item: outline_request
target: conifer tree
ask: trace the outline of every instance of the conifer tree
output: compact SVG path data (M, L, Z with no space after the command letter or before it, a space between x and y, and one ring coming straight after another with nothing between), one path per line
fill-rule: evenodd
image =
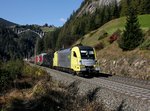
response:
M134 49L142 43L144 37L141 29L140 28L140 24L139 24L135 9L134 9L131 7L130 7L128 12L127 21L125 28L125 29L121 38L119 42L120 49L121 48L124 50L132 50Z
M114 1L114 5L113 14L114 18L118 18L120 14L119 7L119 6L116 0Z
M150 1L148 0L143 0L144 4L143 10L144 8L144 13L149 14L150 14Z
M121 9L120 16L124 16L127 15L128 9L131 4L131 1L133 0L121 0Z

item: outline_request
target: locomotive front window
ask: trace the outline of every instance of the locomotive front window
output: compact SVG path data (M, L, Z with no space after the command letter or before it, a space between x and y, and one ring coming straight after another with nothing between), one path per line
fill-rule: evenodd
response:
M77 57L77 55L73 50L73 56L76 57Z
M81 50L81 59L95 59L94 52L93 50Z

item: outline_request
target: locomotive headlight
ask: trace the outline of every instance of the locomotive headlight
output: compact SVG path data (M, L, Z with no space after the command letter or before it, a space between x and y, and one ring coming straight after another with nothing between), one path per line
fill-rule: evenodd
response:
M99 67L95 67L95 69L96 71L100 71L100 68Z
M82 61L80 59L79 64L80 65L82 65Z

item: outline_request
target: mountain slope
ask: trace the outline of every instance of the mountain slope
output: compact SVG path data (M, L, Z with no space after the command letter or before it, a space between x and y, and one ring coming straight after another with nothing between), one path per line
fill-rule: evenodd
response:
M46 32L51 32L55 30L57 28L54 26L50 27L41 27L41 29L42 31L48 33Z
M17 25L17 24L9 21L2 18L0 18L0 26L3 26L8 27Z
M150 80L150 68L149 70L150 62L150 45L148 46L149 48L145 50L142 49L141 51L140 47L142 46L137 47L135 50L129 51L122 51L121 47L120 49L116 40L112 43L108 42L111 35L119 29L121 33L120 33L121 35L124 28L126 22L126 18L125 17L121 17L123 18L116 19L109 22L105 24L101 27L100 28L89 33L82 37L83 38L79 40L74 44L79 44L80 42L84 45L88 45L96 48L95 46L101 47L99 48L101 49L97 49L97 58L101 69L101 73L105 73L114 75L118 75L130 77L143 79ZM150 44L150 14L148 15L142 15L138 16L140 24L142 29L145 34L145 40L142 44L144 45L146 43L147 45ZM107 34L104 38L104 34L107 33Z
M108 35L109 36L119 29L119 30L123 30L125 26L126 20L126 18L125 17L121 17L121 18L113 20L103 25L103 26L96 30L89 33L84 36L83 37L82 41L81 43L85 45L88 45L93 46L99 43L100 41L98 40L103 33L107 33ZM145 14L147 15L141 15L138 17L139 19L140 24L142 29L146 31L147 30L150 28L150 14ZM76 44L78 44L81 40L82 39L78 40Z

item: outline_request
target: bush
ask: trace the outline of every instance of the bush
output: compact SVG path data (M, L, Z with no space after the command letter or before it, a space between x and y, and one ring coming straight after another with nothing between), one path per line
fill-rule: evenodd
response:
M118 35L117 34L113 34L113 35L109 37L109 43L112 43L118 39Z
M12 80L17 78L21 77L22 73L22 70L24 65L23 61L19 60L12 60L10 61L9 61L3 65L2 70L4 70L8 72L10 77Z
M96 45L93 47L97 50L100 50L104 48L104 43L101 42Z
M43 77L47 75L48 75L46 71L41 69L42 68L34 67L33 67L27 64L25 64L23 68L23 73L22 71L23 75L30 76L33 78Z
M10 77L8 72L0 69L0 92L3 92L10 84Z
M150 36L150 29L146 32L146 36Z
M100 40L108 36L108 34L109 33L105 32L103 34L99 36L98 40Z
M119 28L116 32L115 32L110 36L108 41L110 42L108 43L113 43L115 41L120 37L121 31Z
M145 50L150 50L150 39L145 41L140 45L140 49Z
M10 83L14 82L12 81L19 77L21 77L23 64L23 61L19 60L15 60L17 61L9 61L5 63L1 64L0 65L1 65L0 70L0 92L4 91L6 88L11 87L12 84Z

